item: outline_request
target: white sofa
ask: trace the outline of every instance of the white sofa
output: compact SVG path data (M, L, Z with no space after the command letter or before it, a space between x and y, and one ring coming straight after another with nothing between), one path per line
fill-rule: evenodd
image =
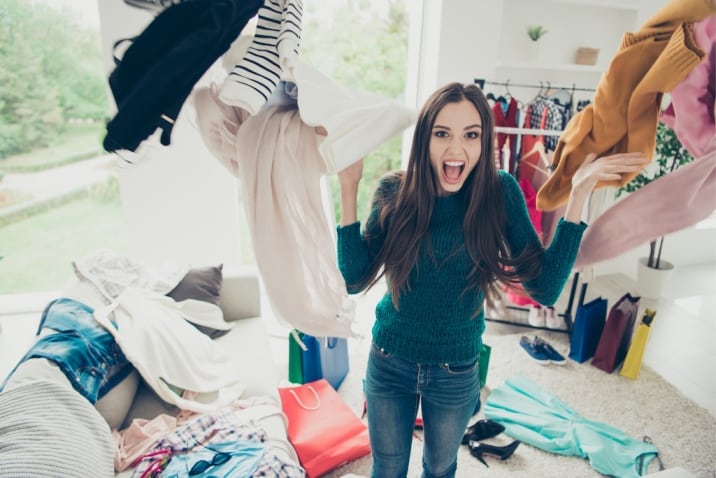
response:
M219 305L223 312L224 320L231 324L230 331L214 340L223 344L232 358L236 378L245 386L241 399L267 396L276 400L276 406L281 407L278 392L280 376L274 360L265 320L261 316L261 299L259 279L255 269L247 267L233 268L224 268ZM151 419L162 413L176 415L179 411L176 407L165 402L145 384L137 372L133 372L96 403L95 407L113 430L123 430L137 418ZM45 359L31 359L23 363L13 375L8 383L7 389L39 379L50 380L64 385L74 391L70 383L55 364ZM278 444L277 453L282 453L287 460L297 463L295 452L287 440L286 425L281 415L274 415L260 420L257 424L266 431L272 443ZM68 296L74 298L87 297L86 292L76 288L70 288L71 292ZM132 468L115 475L123 478L131 476ZM97 305L88 303L92 308Z

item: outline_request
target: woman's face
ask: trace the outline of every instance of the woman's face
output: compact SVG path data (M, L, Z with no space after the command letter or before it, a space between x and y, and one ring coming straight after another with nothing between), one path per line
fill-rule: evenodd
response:
M429 147L429 155L431 164L438 179L440 195L447 195L459 191L467 178L481 157L482 133L482 120L475 106L468 100L446 104L438 114L432 129Z

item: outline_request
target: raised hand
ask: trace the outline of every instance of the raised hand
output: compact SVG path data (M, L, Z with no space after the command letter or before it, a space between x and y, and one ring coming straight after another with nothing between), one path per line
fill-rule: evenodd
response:
M640 171L648 164L649 160L643 153L637 152L633 153L620 153L599 157L595 154L589 154L572 176L572 188L563 219L568 221L578 223L581 219L584 206L589 196L597 183L601 182L620 181L623 174L632 173Z
M621 180L623 174L638 172L642 170L650 160L641 152L635 152L633 153L620 153L599 157L593 153L588 155L572 177L572 191L589 193L598 182L602 182L617 181Z
M351 224L357 221L357 204L358 186L362 177L363 171L363 158L361 158L342 170L337 174L341 188L341 217L340 224L343 226Z
M342 170L337 174L342 189L347 188L356 188L362 178L363 170L363 158L361 158Z

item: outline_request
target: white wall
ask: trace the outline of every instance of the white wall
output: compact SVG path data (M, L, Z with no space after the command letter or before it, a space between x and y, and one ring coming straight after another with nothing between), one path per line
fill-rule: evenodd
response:
M186 103L173 129L171 146L163 146L154 138L144 142L135 154L121 154L136 163L132 164L124 163L119 171L120 188L131 255L139 259L154 261L178 261L198 266L219 263L240 263L239 223L239 204L236 181L205 148L192 117L192 108ZM112 60L112 46L117 39L134 36L143 30L153 18L150 13L127 5L120 1L99 1L100 29L108 74L114 67Z

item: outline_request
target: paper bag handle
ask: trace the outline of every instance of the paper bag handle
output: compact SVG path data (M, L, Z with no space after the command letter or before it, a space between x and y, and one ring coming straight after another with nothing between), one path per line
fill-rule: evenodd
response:
M308 407L301 401L297 395L294 390L289 390L289 392L294 398L299 405L303 408L308 411L314 411L320 409L320 399L315 389L309 385L305 388L307 388L312 392L314 396L316 401L316 405L312 407Z

